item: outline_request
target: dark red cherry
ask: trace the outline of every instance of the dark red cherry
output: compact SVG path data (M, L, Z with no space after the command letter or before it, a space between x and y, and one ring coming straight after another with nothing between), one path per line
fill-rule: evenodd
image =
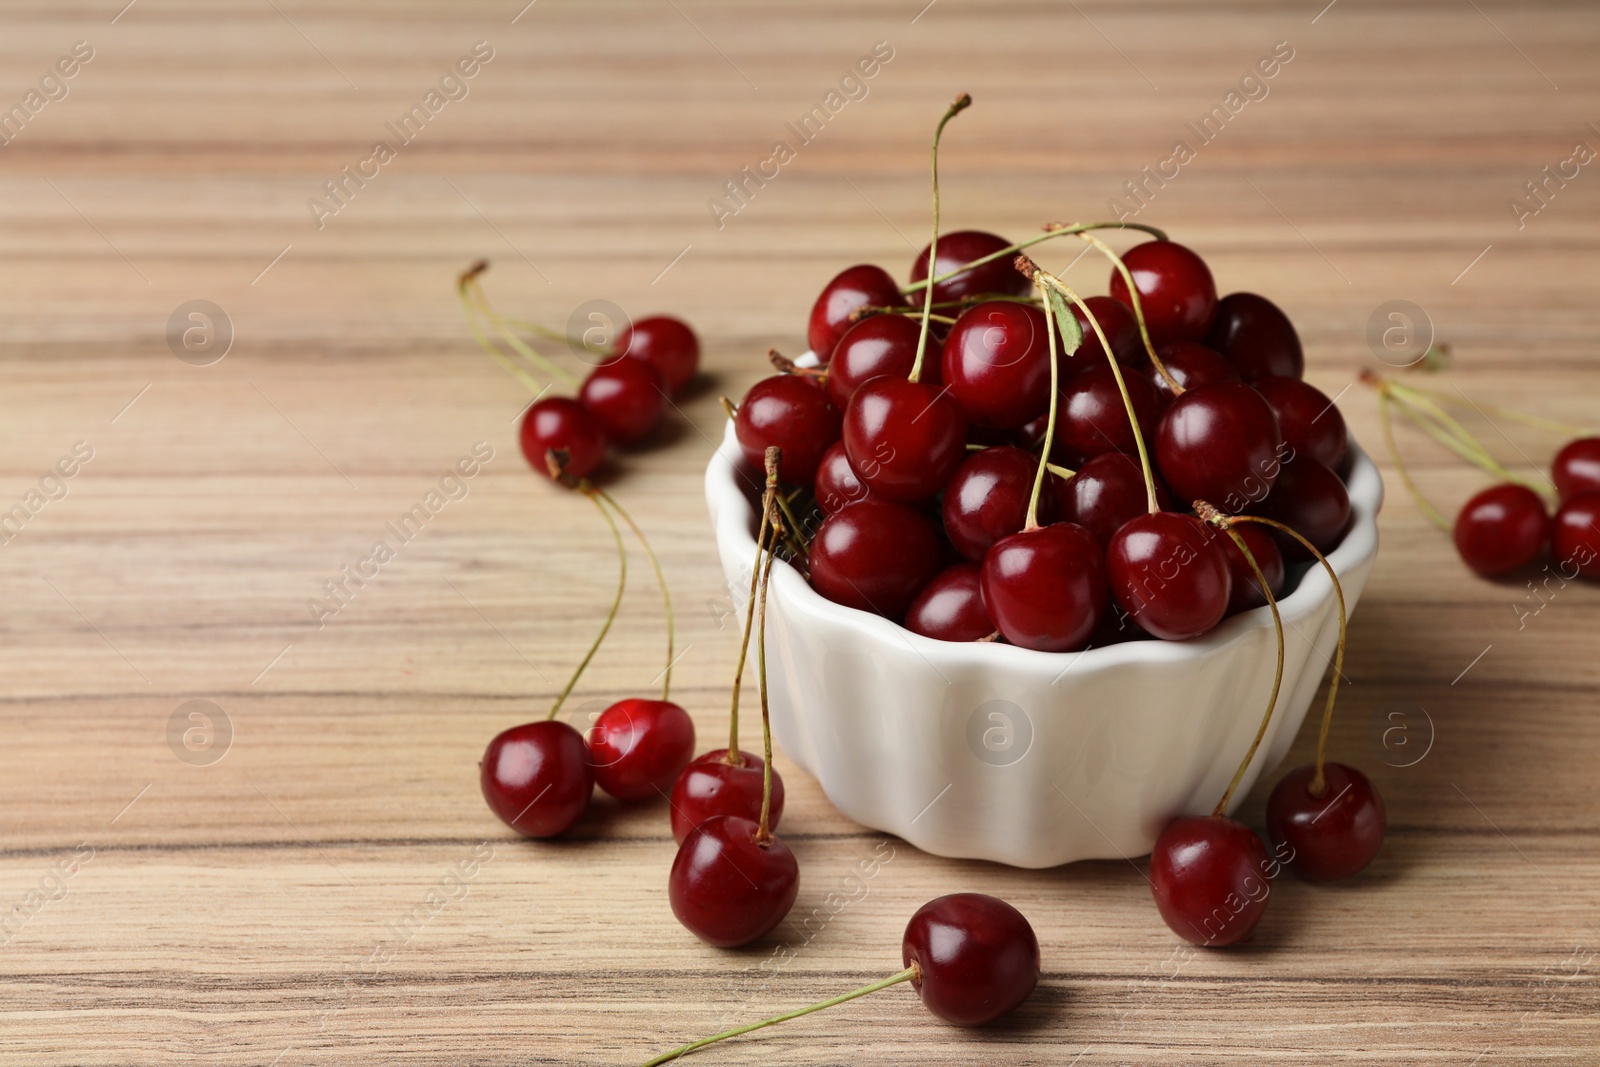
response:
M585 478L598 467L605 457L606 436L595 416L578 401L563 397L542 399L533 404L524 416L520 428L520 442L523 453L534 470L548 477L549 470L545 454L550 450L566 452L565 471L578 478Z
M1265 605L1267 601L1261 590L1261 584L1244 554L1230 537L1219 533L1218 539L1227 560L1231 578L1231 591L1226 614L1231 615ZM1267 580L1267 587L1275 599L1281 595L1285 580L1285 566L1283 556L1276 541L1265 526L1253 523L1239 523L1232 528L1246 543L1257 565Z
M913 984L926 1007L941 1018L958 1026L977 1027L993 1021L1016 1009L1031 995L1040 974L1041 958L1037 936L1024 916L1008 903L991 896L973 893L958 893L937 898L918 909L905 929L902 947L903 966L919 969Z
M1024 525L1038 466L1038 458L1018 448L1007 446L996 446L972 453L957 469L946 486L941 506L944 529L955 549L970 560L981 561L990 547L1001 538L1020 531ZM1051 478L1047 478L1041 488L1039 511L1041 522L1049 522L1054 513L1054 489Z
M543 720L506 729L490 741L480 765L480 786L490 808L504 823L528 838L546 838L561 834L577 822L589 805L595 778L583 738L573 727L559 720Z
M667 796L694 755L695 733L692 719L681 706L671 701L631 698L619 701L602 712L589 732L588 743L596 784L621 800L640 800Z
M841 439L830 446L819 465L813 485L813 491L815 498L824 511L831 514L850 504L873 497L872 491L864 484L851 466Z
M1022 295L1030 290L1032 283L1013 267L1014 255L1003 255L985 264L960 273L934 286L934 302L954 301L982 294ZM936 273L942 275L977 259L1009 247L1013 243L993 234L980 231L958 231L938 236ZM928 277L927 268L929 249L926 245L912 265L911 282L919 282ZM905 298L915 306L920 306L923 293L918 291Z
M600 424L608 439L624 445L638 443L658 427L666 410L667 399L661 375L651 364L642 360L617 358L590 371L580 388L579 399Z
M1106 613L1109 595L1103 550L1083 527L1068 523L1057 523L1014 534L995 543L983 559L981 579L983 601L998 630L1014 645L1051 653L1083 649Z
M812 352L822 364L828 364L836 343L854 323L850 317L857 309L868 306L899 306L903 299L898 285L888 273L876 265L861 264L846 269L834 277L820 293L811 310L808 329L808 341Z
M1523 568L1536 560L1542 553L1549 539L1550 521L1543 502L1535 492L1523 485L1507 483L1489 487L1469 499L1457 515L1454 526L1454 542L1463 561L1480 576L1493 577Z
M1234 366L1247 384L1268 376L1301 378L1305 369L1301 344L1294 327L1286 315L1271 301L1252 293L1242 292L1229 295L1218 301L1214 318L1204 342L1223 354Z
M983 604L980 583L981 568L977 563L963 562L949 567L934 577L921 591L908 609L905 620L905 628L923 636L946 641L976 641L997 631Z
M1060 520L1076 523L1088 530L1103 547L1108 545L1115 532L1129 520L1148 511L1148 499L1141 467L1136 457L1117 452L1100 454L1086 461L1059 489L1056 513ZM1157 482L1157 505L1164 510L1171 509L1170 494Z
M1591 579L1600 579L1600 492L1579 494L1566 501L1558 510L1551 524L1551 550L1557 565L1564 575L1578 574Z
M676 396L692 381L698 371L700 355L699 339L688 325L675 317L662 315L641 319L624 328L617 336L612 350L631 359L645 361L659 373L668 391Z
M1215 285L1210 271L1202 259L1190 249L1171 241L1156 240L1135 246L1122 257L1134 280L1152 342L1158 346L1180 340L1199 340L1211 325L1217 302ZM1132 308L1132 299L1120 271L1112 269L1109 295Z
M886 500L907 503L929 499L941 489L965 457L966 422L958 405L940 386L881 376L862 385L852 398L844 419L843 440L851 463L861 480Z
M1128 306L1108 296L1090 296L1083 300L1111 344L1117 361L1129 369L1144 370L1151 365L1140 334L1135 316ZM1081 309L1075 303L1070 307L1082 330L1083 343L1065 364L1070 374L1106 363L1106 354L1097 334Z
M939 569L940 552L937 534L927 519L910 507L871 499L844 507L827 518L814 536L808 556L811 584L823 597L842 605L876 613L898 622L914 598Z
M1169 374L1185 390L1222 382L1237 382L1241 379L1230 363L1214 350L1193 341L1177 341L1160 347L1157 352ZM1164 377L1152 367L1149 373L1150 379L1165 399L1173 399L1176 395Z
M1348 444L1346 424L1337 406L1317 388L1299 379L1279 376L1265 376L1252 383L1272 409L1277 419L1282 439L1289 450L1284 457L1305 455L1337 471L1344 460Z
M1091 457L1109 452L1135 453L1137 445L1125 404L1114 373L1108 364L1084 370L1062 386L1057 420L1054 452L1064 457ZM1149 441L1160 419L1161 399L1154 385L1141 373L1127 372L1122 375L1142 432Z
M1190 389L1172 403L1161 420L1155 439L1155 457L1161 476L1181 501L1203 500L1236 514L1265 498L1280 473L1280 436L1274 413L1263 397L1253 389L1240 383L1221 383Z
M813 481L818 465L829 447L840 438L842 417L829 401L823 388L806 376L778 374L764 379L753 385L739 405L735 422L737 438L747 461L757 470L764 470L766 449L771 445L780 447L779 479L786 484L806 484Z
M1326 467L1307 457L1302 456L1284 463L1270 493L1259 504L1243 509L1288 525L1325 553L1332 550L1341 540L1349 519L1350 503L1346 488L1337 475ZM1305 561L1313 558L1298 541L1278 531L1272 531L1286 560Z
M793 854L775 835L759 842L757 822L736 816L716 816L697 826L681 843L669 875L669 901L677 919L700 939L716 947L733 948L749 944L771 931L785 918L793 906L799 887L799 868Z
M1563 502L1583 493L1600 492L1600 437L1587 437L1572 440L1560 450L1552 464L1552 476L1560 497Z
M920 330L919 322L903 315L883 314L869 317L851 327L838 341L828 366L827 389L830 399L841 412L847 409L849 401L861 384L875 377L886 376L906 379L914 365ZM939 381L940 361L940 343L930 336L924 362L922 381L935 385Z
M1377 790L1361 771L1339 763L1324 763L1325 790L1319 797L1309 792L1316 766L1305 764L1287 773L1277 784L1268 798L1266 818L1268 833L1277 853L1299 876L1311 882L1328 882L1350 877L1366 867L1380 850L1386 827L1385 807Z
M1238 943L1254 930L1267 906L1270 888L1267 872L1274 869L1263 843L1253 830L1234 820L1218 816L1175 818L1160 834L1151 853L1149 873L1153 894L1163 919L1174 933L1200 947L1222 947Z
M765 762L761 757L742 751L737 752L737 764L727 763L727 748L709 751L694 759L679 776L671 791L670 802L672 830L675 840L681 844L694 828L712 817L723 815L736 816L753 821L758 820L762 803ZM776 829L784 810L784 790L781 777L774 766L772 777L772 791L768 825Z
M1006 429L1021 427L1048 409L1051 377L1048 333L1043 313L1032 305L991 300L968 309L952 327L943 347L942 379L971 424Z
M1113 536L1105 553L1111 593L1142 629L1164 640L1185 640L1209 632L1225 615L1231 595L1231 575L1226 557L1210 530L1195 516L1166 512L1142 514L1128 521Z

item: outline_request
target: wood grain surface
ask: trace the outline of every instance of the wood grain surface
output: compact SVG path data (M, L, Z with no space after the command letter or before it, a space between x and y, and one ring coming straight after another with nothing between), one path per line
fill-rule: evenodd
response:
M812 296L840 266L870 259L901 273L927 233L926 142L941 108L962 89L978 100L945 137L945 224L1025 235L1047 220L1102 218L1125 183L1156 164L1281 41L1294 55L1137 214L1205 254L1224 288L1264 291L1291 312L1307 344L1309 380L1335 395L1359 439L1379 451L1373 399L1354 376L1381 363L1367 339L1374 311L1397 299L1456 354L1442 387L1580 423L1596 423L1600 175L1582 166L1519 220L1509 201L1600 136L1600 17L1591 4L1486 0L1077 3L612 3L80 0L0 8L0 108L28 111L0 151L0 511L27 512L0 548L7 607L0 630L0 1062L7 1064L632 1064L689 1037L849 989L898 968L902 924L925 899L961 888L999 893L1032 917L1046 973L1035 997L1007 1024L972 1034L938 1024L901 988L697 1056L724 1064L1592 1064L1600 1062L1599 588L1576 583L1534 600L1521 582L1476 581L1391 478L1379 565L1356 617L1335 752L1371 772L1390 806L1388 843L1370 871L1336 888L1281 881L1254 940L1231 952L1185 951L1157 918L1139 862L1092 862L1040 873L937 859L844 819L791 763L783 831L805 870L794 925L744 953L708 950L675 923L663 887L674 849L662 807L598 804L570 841L536 845L511 838L480 800L475 764L488 737L545 709L599 622L615 572L604 529L589 505L531 476L516 447L515 419L531 397L470 344L451 291L455 272L484 255L500 306L558 326L587 300L683 315L702 333L708 375L654 447L618 458L608 482L654 536L681 610L677 692L711 743L721 734L736 642L699 486L723 418L716 402L761 376L767 346L798 352ZM576 707L646 690L662 663L659 607L639 557L622 621L575 698ZM306 606L480 442L494 457L347 605L319 626ZM893 59L720 228L707 205L880 42ZM493 57L320 226L309 204L482 41ZM175 358L168 320L195 299L223 309L232 348L205 367ZM1482 481L1419 435L1401 432L1421 479L1449 511ZM1516 470L1542 470L1559 439L1474 416L1471 425ZM168 741L187 700L212 701L232 732L198 754ZM1105 270L1085 260L1068 277L1103 292ZM93 57L39 86L80 41ZM1077 250L1045 246L1045 265L1065 270Z

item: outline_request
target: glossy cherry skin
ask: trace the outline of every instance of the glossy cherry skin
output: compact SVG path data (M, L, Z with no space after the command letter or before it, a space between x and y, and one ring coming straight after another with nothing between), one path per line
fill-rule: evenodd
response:
M1249 562L1233 539L1218 531L1218 539L1227 560L1231 578L1231 591L1226 614L1231 615L1265 605L1267 601L1261 590L1261 584ZM1246 543L1255 562L1267 580L1267 588L1275 599L1281 595L1286 577L1283 555L1276 541L1265 526L1253 523L1238 523L1232 528Z
M618 358L594 369L583 382L579 394L579 402L592 413L609 440L625 445L637 443L649 435L659 426L666 409L667 397L661 376L652 365L642 360Z
M1107 363L1081 371L1062 387L1056 425L1054 454L1074 461L1110 452L1134 453L1138 446L1114 372ZM1161 400L1155 386L1142 374L1124 370L1123 378L1142 432L1147 442L1160 421Z
M875 265L862 264L848 268L837 275L823 288L811 310L808 328L808 342L813 353L821 363L826 364L830 361L836 343L853 324L851 314L863 307L899 306L903 301L898 285L888 273Z
M631 698L617 702L602 712L589 732L588 743L596 784L618 799L633 801L667 796L694 755L695 733L692 719L681 706L671 701Z
M1564 446L1554 459L1552 466L1552 476L1562 502L1584 493L1600 492L1600 437L1577 438Z
M1339 470L1348 449L1348 434L1345 422L1337 406L1317 388L1299 379L1279 376L1267 376L1256 379L1253 386L1265 399L1277 418L1282 440L1289 450L1285 455L1308 456L1333 470Z
M940 568L939 540L932 524L918 512L903 505L871 499L844 507L827 518L813 537L808 557L811 585L825 598L845 606L873 612L898 622L917 594Z
M1339 763L1324 763L1325 790L1321 796L1313 796L1309 789L1316 769L1312 763L1291 770L1277 783L1268 799L1266 817L1269 838L1292 870L1308 882L1328 882L1350 877L1366 867L1380 850L1386 827L1385 806L1376 788L1361 771Z
M1577 495L1565 502L1558 510L1551 524L1551 553L1563 575L1577 574L1592 579L1600 579L1600 492Z
M567 454L565 470L574 477L584 478L594 471L606 457L606 438L599 422L591 412L577 401L562 396L540 400L533 404L524 416L520 428L520 442L523 453L534 470L548 477L550 473L546 458L547 451L561 451Z
M1246 510L1288 525L1326 554L1338 545L1348 524L1350 509L1348 493L1343 483L1335 473L1309 457L1302 456L1284 463L1272 490L1263 501ZM1314 557L1296 540L1274 529L1273 535L1287 561L1306 561Z
M829 401L823 388L806 376L778 374L756 382L739 404L735 421L736 435L746 459L757 471L765 471L765 450L770 446L780 447L779 478L784 484L806 484L813 481L818 465L829 447L840 438L842 417Z
M939 386L882 376L863 384L852 398L844 419L843 438L851 464L863 482L886 500L908 504L930 498L942 488L965 457L966 420L956 402Z
M1123 366L1136 370L1145 370L1151 366L1134 314L1128 306L1108 296L1090 296L1083 300L1112 345L1114 355ZM1070 308L1082 331L1083 340L1081 345L1065 364L1069 374L1106 363L1106 354L1098 336L1081 309L1074 302Z
M1109 595L1103 550L1086 530L1071 523L1057 523L1017 533L996 542L982 563L981 586L984 603L997 628L1010 643L1035 650L1053 652L1077 651L1085 646L1107 611Z
M669 900L674 914L685 927L706 943L723 948L734 948L753 943L776 927L790 912L799 888L799 867L791 851L775 835L758 844L758 822L736 816L715 816L698 825L681 843L669 875Z
M902 958L904 967L916 966L920 974L911 981L926 1007L942 1019L963 1027L981 1026L1012 1012L1030 996L1040 975L1041 959L1037 936L1024 916L1008 903L986 894L960 893L939 897L921 907L909 922L903 935Z
M876 377L885 376L906 379L914 365L920 330L920 324L912 318L895 314L882 314L866 318L852 326L838 341L828 366L827 389L830 399L840 411L846 410L850 400L861 384ZM924 361L923 381L935 385L939 380L941 344L930 335Z
M981 569L978 563L964 562L948 567L933 578L918 595L906 613L905 627L915 633L938 640L968 642L991 636L997 629L989 616L982 600L981 585Z
M971 424L1002 429L1019 428L1048 410L1051 378L1048 330L1042 311L1032 305L992 301L974 306L960 316L944 342L942 360L942 379Z
M1252 293L1242 292L1229 295L1218 301L1214 318L1204 342L1223 354L1235 367L1244 381L1249 383L1268 376L1303 377L1304 361L1302 346L1294 327L1286 315L1271 301Z
M1072 477L1064 482L1057 492L1056 516L1061 520L1082 525L1104 547L1127 521L1148 511L1148 498L1141 467L1137 458L1123 453L1112 452L1095 456L1083 463ZM1167 511L1171 506L1170 496L1158 481L1157 488L1157 506Z
M873 497L872 490L864 484L851 466L842 441L836 442L828 449L819 465L813 484L814 497L825 512L831 514L852 503Z
M1221 382L1237 382L1241 379L1233 366L1217 352L1196 342L1180 341L1167 344L1158 349L1158 354L1168 372L1183 390ZM1165 400L1174 399L1176 395L1162 375L1152 367L1148 376Z
M1241 823L1221 816L1175 818L1160 834L1151 853L1149 873L1153 894L1163 919L1174 933L1200 947L1223 947L1237 943L1252 933L1265 910L1270 892L1269 872L1275 869L1259 836Z
M1488 487L1468 500L1456 517L1453 533L1458 552L1464 562L1480 576L1492 577L1508 573L1529 565L1540 556L1549 539L1549 517L1539 496L1526 486L1507 483Z
M1211 325L1217 303L1215 284L1208 267L1197 254L1176 242L1155 240L1135 246L1122 257L1135 283L1152 342L1158 346L1181 340L1199 340ZM1132 308L1132 299L1120 271L1112 269L1109 295Z
M1199 636L1215 627L1225 615L1231 595L1231 575L1226 556L1212 533L1197 517L1170 512L1146 513L1128 521L1114 534L1105 552L1111 592L1142 629L1164 640L1179 641Z
M595 776L584 739L573 727L559 720L543 720L506 729L490 741L480 765L480 786L490 809L511 828L529 838L548 838L566 831L585 813L591 798Z
M613 351L630 359L643 361L653 367L660 375L669 393L676 396L693 380L698 371L700 355L700 344L693 330L680 319L663 315L641 319L624 328L615 339Z
M671 791L670 801L672 830L675 840L681 844L693 829L710 818L723 815L736 816L753 821L758 820L762 803L765 762L761 757L741 750L737 755L739 762L736 766L727 762L727 748L710 751L694 759L679 776ZM784 786L780 775L775 767L772 773L772 791L768 826L776 828L782 816L784 804Z
M954 301L983 294L1023 295L1032 287L1032 282L1013 267L1014 255L1004 255L985 264L960 273L934 286L934 302ZM981 231L957 231L939 235L937 274L944 274L972 261L1011 246L1011 242L997 235ZM912 265L911 282L919 282L928 277L927 267L929 247L925 246ZM913 306L920 306L924 294L919 290L904 298Z
M1021 449L1008 446L996 446L972 453L957 469L946 486L941 507L944 529L952 545L969 560L981 561L994 542L1023 528L1038 466L1038 458ZM1040 522L1049 522L1054 513L1053 479L1047 477L1041 487L1039 510Z
M1279 475L1281 438L1274 413L1263 397L1253 389L1240 383L1219 383L1188 390L1168 407L1155 436L1155 460L1164 480L1182 502L1203 500L1230 512L1239 513L1266 496Z

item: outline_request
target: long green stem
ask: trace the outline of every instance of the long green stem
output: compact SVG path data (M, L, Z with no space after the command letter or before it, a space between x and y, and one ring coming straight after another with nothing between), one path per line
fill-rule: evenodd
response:
M1046 428L1042 441L1041 453L1027 510L1024 531L1038 528L1037 509L1053 445L1059 405L1059 370L1057 346L1057 331L1054 307L1055 302L1050 299L1041 272L1035 269L1031 278L1041 292L1047 334L1050 376L1050 396Z
M928 252L928 269L930 277L937 268L937 249L940 224L940 203L938 177L938 149L944 128L953 117L971 105L971 97L963 92L947 109L936 128L931 151L932 201L933 210L932 235ZM919 382L925 356L932 315L934 285L927 285L925 292L917 349L913 365L908 377L910 382Z
M675 653L675 616L668 584L657 556L643 531L625 509L612 497L603 490L595 487L594 492L621 516L639 543L653 569L663 601L666 629L666 665L663 671L662 700L667 700L670 694L671 676Z
M1387 452L1403 485L1421 512L1436 526L1447 533L1451 531L1452 525L1446 518L1424 495L1411 477L1395 441L1391 407L1393 402L1386 392L1380 391L1378 398L1380 425Z
M595 505L609 526L617 549L619 564L617 591L603 625L590 647L554 703L547 718L553 720L601 646L617 616L626 586L627 568L627 556L619 527L591 486L581 485L579 490Z
M506 315L503 320L515 329L551 340L569 344L572 340L567 334L531 321L512 316Z
M738 1027L686 1044L645 1062L641 1067L657 1067L705 1046L816 1012L917 978L920 972L914 965L889 977L856 990L814 1004L763 1020Z
M756 611L756 602L759 577L766 549L768 535L771 531L775 540L776 536L769 523L770 511L763 495L763 504L756 542L756 555L752 568L751 582L740 650L733 683L730 713L730 738L725 761L729 766L743 766L743 760L739 746L739 706L742 682Z
M580 384L577 377L534 350L519 338L511 327L489 302L475 274L465 282L477 306L494 327L501 338L530 364L549 376L560 380L573 388Z
M1471 407L1507 420L1534 428L1571 436L1592 436L1598 434L1600 430L1582 427L1500 406L1471 400L1444 392L1408 384L1400 386L1409 392L1425 396L1437 402L1461 408Z
M903 293L908 294L919 291L931 284L938 284L975 267L1006 257L1012 257L1030 247L1055 238L1095 230L1110 229L1143 231L1160 240L1167 240L1167 234L1162 230L1146 225L1127 222L1094 222L1096 223L1051 224L1045 233L1011 245L966 263L943 274L910 284L902 289Z
M765 652L766 612L768 587L775 554L769 546L762 570L758 604L759 619L757 629L758 688L762 718L764 759L763 776L763 792L756 841L758 845L765 845L771 838L769 827L772 789L773 759Z
M1098 238L1088 233L1078 233L1079 237L1098 250L1110 260L1121 275L1128 290L1136 319L1147 354L1155 368L1175 395L1181 395L1185 390L1171 374L1157 354L1149 333L1147 322L1142 307L1142 301L1131 273L1122 259L1111 248Z
M509 359L490 339L483 331L478 321L477 311L468 293L466 283L462 283L458 288L458 295L469 330L481 348L505 370L523 384L536 395L541 395L548 387L542 386L524 370Z

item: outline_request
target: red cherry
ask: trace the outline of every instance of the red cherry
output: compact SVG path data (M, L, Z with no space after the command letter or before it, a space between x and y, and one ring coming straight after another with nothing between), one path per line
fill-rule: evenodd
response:
M1239 513L1266 496L1279 474L1281 440L1273 410L1256 390L1240 383L1219 383L1188 390L1170 405L1155 435L1157 464L1164 479L1182 501L1204 500L1227 511Z
M665 412L667 400L661 375L649 362L627 358L617 358L592 370L580 388L579 400L594 416L609 439L623 445L636 443L651 434L659 425Z
M1553 556L1564 575L1570 572L1589 578L1600 579L1600 492L1579 494L1565 502L1557 512L1551 525L1551 546Z
M838 341L828 366L827 389L829 397L841 412L847 409L849 401L861 384L876 377L887 376L903 379L907 378L914 364L920 329L916 320L898 314L883 314L869 317L851 327ZM940 355L940 345L930 336L922 380L937 384Z
M1231 593L1226 614L1231 615L1265 605L1267 601L1253 568L1232 538L1222 534L1218 539L1227 560L1231 578ZM1238 523L1232 529L1246 542L1257 565L1267 580L1268 589L1276 600L1282 592L1285 580L1285 566L1282 553L1267 527L1253 523Z
M912 983L927 1008L941 1018L958 1026L975 1027L994 1021L1019 1007L1035 989L1041 968L1040 946L1031 925L1014 907L994 897L975 893L958 893L937 898L921 907L908 923L903 937L902 956L904 967L916 967L920 975Z
M480 786L490 809L506 824L528 838L546 838L561 834L577 822L589 805L595 778L583 738L573 727L559 720L543 720L506 729L490 741L480 765Z
M1549 538L1550 521L1543 502L1531 489L1521 485L1506 483L1485 489L1468 500L1457 515L1454 526L1454 541L1462 560L1480 576L1491 577L1517 570L1530 564L1540 556Z
M653 316L633 322L619 333L614 344L614 351L628 358L648 363L659 373L668 391L675 396L693 380L698 370L700 354L699 339L687 324L673 316Z
M594 471L605 458L606 437L599 423L591 412L575 400L563 397L555 397L538 401L531 406L523 417L520 429L520 441L523 453L534 470L549 477L546 452L553 450L567 453L565 470L574 477L584 478Z
M983 559L981 579L983 601L999 631L1014 645L1041 651L1062 652L1082 649L1106 613L1109 596L1104 554L1089 532L1071 523L1057 523L1017 533L996 542Z
M1214 350L1192 341L1180 341L1167 344L1158 349L1158 354L1168 372L1183 390L1221 382L1238 382L1241 378L1231 364ZM1177 396L1163 377L1151 367L1150 379L1164 398L1170 400Z
M1051 372L1047 324L1042 312L1032 305L995 301L975 305L959 317L943 345L942 379L971 424L1006 429L1021 427L1047 410L1049 405Z
M1286 315L1271 301L1252 293L1242 292L1228 295L1218 302L1214 319L1204 342L1223 354L1235 367L1244 381L1250 383L1268 376L1303 377L1304 363L1302 347L1294 327Z
M1150 856L1149 876L1158 909L1171 930L1198 947L1222 947L1238 943L1253 931L1265 910L1271 890L1267 871L1274 869L1263 844L1254 831L1236 821L1220 816L1175 818L1160 834Z
M1031 282L1013 267L1014 256L1002 256L985 264L962 272L934 286L933 301L942 303L984 294L1023 295L1031 288ZM1000 236L980 231L958 231L939 235L936 272L942 275L974 260L1009 247L1013 243ZM920 282L927 278L929 247L925 246L912 266L911 282ZM919 290L907 298L914 306L921 306L923 293Z
M851 466L841 439L830 446L819 465L813 485L813 491L815 498L824 511L831 514L850 504L873 497L873 493L862 481Z
M756 941L777 926L790 912L798 892L800 869L791 851L775 835L758 842L758 822L736 816L715 816L698 825L681 843L669 875L669 898L674 914L683 925L702 940L717 947L734 948Z
M1307 456L1336 471L1344 460L1348 445L1348 435L1345 422L1337 406L1317 388L1296 378L1265 375L1252 384L1272 409L1277 419L1282 439L1290 451L1285 455Z
M1600 491L1600 437L1587 437L1573 440L1563 447L1553 461L1552 474L1560 499L1564 502L1580 494Z
M1091 457L1109 452L1135 453L1137 445L1115 374L1107 363L1081 371L1062 387L1055 437L1057 453L1065 457ZM1161 400L1155 386L1140 373L1124 373L1123 378L1142 432L1149 441L1160 420Z
M965 457L966 422L954 400L938 386L882 376L863 384L855 393L845 414L843 436L849 460L863 482L887 500L908 503L928 499L941 489Z
M1186 247L1171 241L1154 240L1135 246L1121 258L1134 279L1152 342L1158 346L1177 340L1199 340L1211 325L1217 302L1215 285L1208 267L1198 255ZM1120 271L1112 269L1109 295L1132 308L1132 299Z
M680 845L693 829L710 818L721 815L736 816L753 821L758 820L762 802L765 761L760 757L740 750L737 764L728 764L726 748L708 752L694 759L679 776L672 790L670 800L672 833ZM781 777L774 766L772 774L772 791L768 825L776 829L783 813L784 791Z
M904 627L915 633L938 640L971 642L991 635L996 629L983 604L980 579L981 569L977 563L963 562L947 568L934 577L920 592L907 611Z
M1128 306L1108 296L1089 296L1084 301L1113 347L1113 353L1120 364L1133 370L1145 370L1151 366L1134 314ZM1083 337L1082 343L1066 364L1071 374L1106 362L1106 354L1098 336L1081 308L1074 303L1070 309L1078 321Z
M1318 797L1309 792L1316 767L1310 763L1293 769L1276 784L1267 802L1267 827L1277 855L1285 856L1287 864L1301 877L1311 882L1326 882L1350 877L1366 867L1380 850L1386 827L1385 803L1368 778L1357 769L1338 763L1324 763L1325 791Z
M1007 446L996 446L973 453L957 469L945 488L941 509L945 531L955 549L970 560L981 561L990 547L1001 538L1020 531L1024 526L1039 459L1021 449ZM1048 522L1054 511L1053 478L1047 478L1041 488L1039 507L1040 522Z
M1074 476L1066 481L1058 492L1059 502L1056 513L1060 520L1075 523L1086 528L1104 548L1112 537L1127 521L1148 511L1148 499L1141 467L1136 458L1120 452L1111 452L1095 456L1080 466ZM1170 495L1157 483L1157 504L1164 510L1171 508Z
M1198 517L1168 512L1142 514L1124 524L1111 539L1105 554L1111 590L1119 603L1143 630L1165 640L1185 640L1210 631L1225 615L1231 595L1231 578L1227 559L1212 533Z
M840 437L841 415L829 402L823 389L805 376L780 374L758 381L739 404L735 421L736 435L747 461L758 470L764 470L765 450L774 445L781 449L779 477L786 484L810 484L825 452Z
M695 732L692 719L682 707L669 701L632 698L613 703L596 720L589 734L588 743L596 783L607 792L622 800L640 800L667 795L694 754Z
M932 525L918 512L902 505L871 499L844 507L827 518L814 536L809 553L810 584L825 598L842 605L876 613L897 622L918 593L939 569L939 541Z
M853 324L851 316L857 309L868 306L899 306L903 300L898 285L888 273L874 265L862 264L846 269L837 275L823 288L811 310L808 331L808 341L812 352L822 364L828 363L838 340Z
M1342 538L1350 516L1350 503L1346 487L1334 472L1306 455L1284 463L1269 495L1252 509L1255 513L1285 524L1303 536L1324 553L1331 551ZM1305 561L1314 558L1297 540L1274 529L1273 535L1287 561Z

